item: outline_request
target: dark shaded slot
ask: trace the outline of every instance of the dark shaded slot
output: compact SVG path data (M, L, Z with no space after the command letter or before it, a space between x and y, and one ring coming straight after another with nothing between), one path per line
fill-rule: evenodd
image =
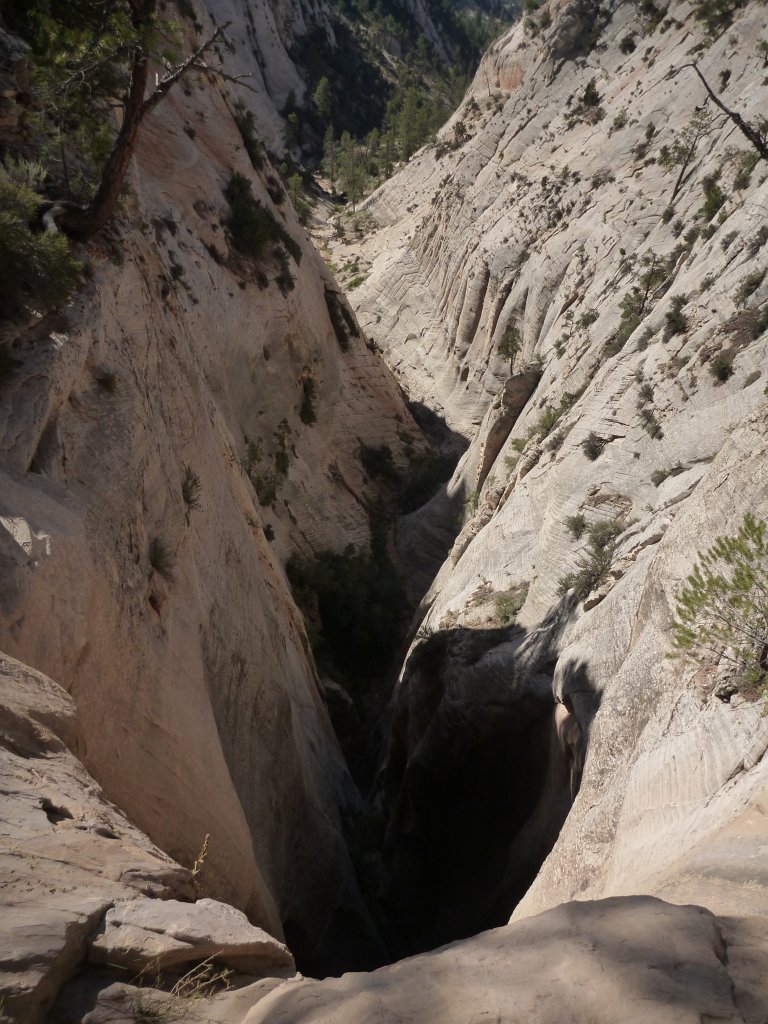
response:
M374 799L383 835L375 894L368 894L394 959L414 954L506 923L555 843L578 788L584 753L583 733L569 698L559 706L552 695L552 663L523 670L516 662L516 652L525 639L524 631L515 626L503 629L447 629L427 637L413 650L394 701L391 728ZM571 673L580 686L589 686L583 674ZM372 876L361 881L370 888Z

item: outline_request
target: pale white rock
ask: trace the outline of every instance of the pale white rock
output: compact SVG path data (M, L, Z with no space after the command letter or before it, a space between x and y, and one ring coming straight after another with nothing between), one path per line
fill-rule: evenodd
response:
M750 143L718 114L667 217L678 168L664 168L661 149L677 143L707 94L688 63L692 53L715 88L724 75L729 105L753 121L768 104L768 86L754 47L768 28L764 7L748 3L719 37L701 47L705 30L689 4L673 3L666 22L647 34L635 7L618 7L590 43L595 9L578 1L550 4L551 26L534 35L518 24L491 46L462 105L446 128L364 204L378 227L358 246L372 273L350 298L408 394L438 411L470 444L445 492L407 520L401 531L403 549L418 573L434 554L419 538L441 535L447 515L465 506L465 522L423 602L423 632L489 624L496 596L527 586L527 599L516 620L550 669L552 694L572 698L588 747L581 789L555 846L515 914L520 918L569 900L647 892L733 914L765 914L768 904L765 735L761 704L718 700L711 674L704 681L693 666L667 660L676 594L700 554L721 534L735 532L747 510L768 519L767 334L761 318L768 300L765 163L759 160L748 180L737 180L737 162L750 156ZM623 525L608 577L581 602L559 595L559 581L588 557L587 541L573 537L567 521L578 514L588 525L615 518ZM625 299L653 261L668 268L638 325L622 347L615 344ZM522 411L505 422L501 411L511 375L538 358L542 377ZM719 173L725 199L719 216L702 215L707 177ZM521 345L511 367L498 349L510 326L518 329ZM580 99L594 78L604 117L579 110ZM733 376L719 384L709 370L720 352L732 360ZM592 431L604 442L603 452L591 462L582 445ZM499 641L499 657L512 677L519 655ZM668 332L675 299L687 319L681 333ZM461 118L471 138L454 148L453 126ZM547 433L540 430L543 415L558 408L561 417ZM621 41L635 32L636 51L622 54Z
M13 329L20 366L3 388L0 429L0 648L57 680L78 706L81 756L91 774L135 824L178 861L191 867L209 835L208 854L198 877L202 893L242 909L254 923L283 938L283 921L290 921L321 971L332 931L354 956L381 949L357 888L342 829L342 815L359 801L339 749L319 687L304 625L283 570L289 555L369 543L369 512L381 493L361 467L360 445L390 444L399 465L406 464L397 430L419 433L387 368L358 332L343 351L329 317L326 292L337 288L287 202L277 207L268 194L273 167L252 168L223 90L198 82L173 91L144 121L126 198L127 222L111 252L95 247L93 277L62 316ZM237 170L300 248L301 262L288 258L294 289L279 291L277 258L229 264L224 186ZM255 489L284 453L288 467L273 499ZM316 382L316 424L302 422L303 381L309 376ZM276 10L264 4L253 16L266 51ZM188 466L200 483L196 508L185 503L182 485ZM276 55L271 65L278 92L293 80ZM173 566L164 574L149 561L157 541ZM269 104L256 77L245 102ZM249 19L241 8L231 28L237 35ZM229 69L246 71L239 45ZM236 12L222 3L220 22Z
M261 929L253 926L244 914L232 907L208 898L193 903L139 899L118 904L107 912L102 923L89 942L89 957L92 962L143 972L177 968L192 961L212 960L247 974L270 974L293 969L293 959L286 947Z

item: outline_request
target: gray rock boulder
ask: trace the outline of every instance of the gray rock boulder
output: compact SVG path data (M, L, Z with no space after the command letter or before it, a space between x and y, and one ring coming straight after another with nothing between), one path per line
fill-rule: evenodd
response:
M211 899L202 899L193 904L172 900L136 899L119 904L108 911L100 927L91 939L89 957L93 963L121 967L140 972L172 969L192 962L211 959L248 974L269 974L294 970L293 958L287 948L263 930L252 925L243 913L230 906Z

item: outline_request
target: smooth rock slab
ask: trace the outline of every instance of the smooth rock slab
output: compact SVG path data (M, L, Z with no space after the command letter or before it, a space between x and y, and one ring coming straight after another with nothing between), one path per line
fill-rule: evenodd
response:
M202 899L193 904L172 900L136 899L118 904L107 912L99 930L91 940L89 958L92 962L122 967L135 971L168 969L213 957L218 962L247 974L268 974L295 970L293 958L286 947L260 928L253 926L242 912L226 904L210 899Z
M635 896L563 904L544 913L369 973L352 973L319 981L307 979L289 980L267 993L257 986L236 993L241 1002L252 990L255 1004L242 1016L242 1006L219 996L188 1022L220 1021L230 1024L528 1024L730 1024L765 1024L768 990L765 968L768 937L765 918L718 918L702 907L673 905L651 897ZM227 1013L214 1012L217 1005L227 1008Z

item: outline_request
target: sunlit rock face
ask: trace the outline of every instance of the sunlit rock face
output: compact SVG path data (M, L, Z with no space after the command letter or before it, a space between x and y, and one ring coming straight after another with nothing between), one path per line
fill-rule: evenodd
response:
M400 461L399 429L419 433L386 366L367 346L348 309L343 332L330 321L329 308L347 309L335 283L299 223L263 147L254 167L233 116L233 97L193 76L144 121L121 218L92 249L92 276L68 308L10 334L17 365L3 388L0 421L0 649L54 678L74 699L80 722L79 757L112 800L169 855L191 868L209 836L201 878L204 894L234 904L274 935L287 938L304 966L322 972L338 932L339 956L365 966L381 961L381 947L361 902L340 821L358 801L326 712L303 623L282 570L289 555L368 544L370 510L380 496L360 463L360 446L389 444ZM246 259L232 246L224 224L231 212L223 191L236 171L292 241L285 269L271 250L260 260ZM257 124L272 95L241 89ZM223 55L232 74L248 71L238 50Z
M746 510L764 518L768 512L766 384L768 380L767 165L729 119L708 98L690 60L732 109L754 122L768 101L766 79L754 45L767 29L764 8L748 4L713 42L689 5L673 5L655 28L630 5L601 13L588 4L556 4L510 31L490 48L461 107L441 133L365 203L377 226L365 240L339 244L341 257L360 259L369 276L351 296L364 329L380 346L407 394L435 409L471 443L445 493L407 519L400 536L410 554L451 509L465 520L423 603L420 645L447 629L503 627L511 596L526 595L513 626L497 640L500 660L521 635L548 646L554 698L569 699L588 745L581 788L557 843L516 911L518 918L568 900L644 891L726 912L751 913L765 907L765 726L760 704L722 689L713 673L667 658L676 594L699 554L721 533L735 533ZM605 522L615 533L607 563L581 594L562 593L564 577L596 565L589 529ZM520 406L509 405L510 387L535 370Z
M324 10L211 1L202 31L230 20L229 70L253 77L229 97L201 79L175 91L144 123L121 218L92 251L93 277L63 314L20 326L11 340L17 364L0 395L0 646L3 650L2 758L8 769L4 862L12 885L2 939L13 980L1 1012L15 1020L87 1021L165 1016L228 1022L493 1019L615 1021L765 1020L767 722L761 703L712 671L668 658L676 594L699 554L750 512L768 519L767 169L732 122L709 106L690 59L732 108L752 120L768 107L768 89L757 41L768 37L765 8L750 2L713 43L689 6L674 3L657 25L628 6L607 14L579 1L538 11L491 47L462 106L437 138L366 202L377 228L365 239L335 245L371 272L352 296L360 326L297 221L266 155L250 160L232 110L239 96L267 148L281 147L281 104L303 85L289 49ZM305 627L283 573L288 556L368 543L370 513L382 495L361 464L361 445L387 445L404 471L403 434L420 439L402 392L468 447L448 485L398 524L397 544L415 594L425 594L396 689L372 802L382 836L364 901L343 829L362 807L327 715ZM273 938L281 967L253 984L191 1005L88 960L113 906L158 899L219 909L222 929L236 907ZM225 188L236 171L293 242L285 259L242 260L228 239ZM322 982L294 977L284 942L305 974L359 970L461 936L463 941L380 970ZM140 941L178 951L187 911L166 925Z

